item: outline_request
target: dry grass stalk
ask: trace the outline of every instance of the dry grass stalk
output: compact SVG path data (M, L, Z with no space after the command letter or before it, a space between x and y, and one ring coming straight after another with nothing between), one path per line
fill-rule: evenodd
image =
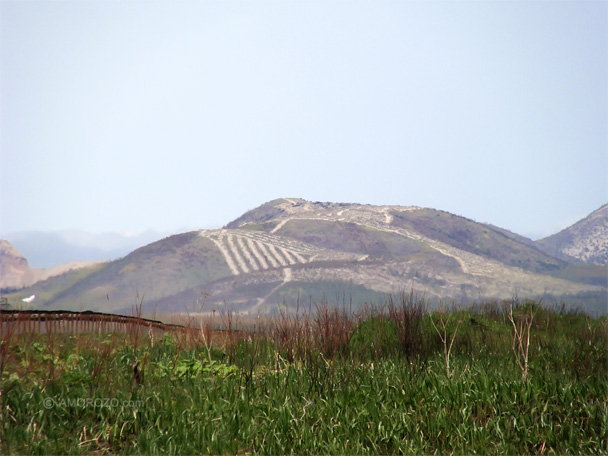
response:
M448 326L453 314L450 314L444 321L444 314L439 313L439 322L442 328L438 328L433 319L433 318L430 319L433 327L439 336L443 345L444 349L444 356L446 368L446 373L449 378L453 373L453 369L450 368L450 359L452 347L462 320L459 320L455 329L449 338L448 335Z
M512 348L517 364L522 372L522 377L526 379L528 372L528 364L531 328L534 317L534 313L533 306L529 306L529 311L516 322L513 312L513 306L511 303L508 308L507 317L512 326L513 331Z

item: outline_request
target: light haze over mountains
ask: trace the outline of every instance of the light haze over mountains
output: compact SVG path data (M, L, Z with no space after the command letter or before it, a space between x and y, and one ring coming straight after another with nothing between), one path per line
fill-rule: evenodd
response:
M606 253L608 246L608 225L606 205L564 232L547 247L567 254L553 256L531 240L497 227L480 223L448 212L415 206L369 205L309 201L297 198L281 198L266 203L244 214L221 229L200 230L173 235L140 248L117 260L71 271L5 295L14 302L36 294L36 307L42 309L84 309L128 313L136 298L142 301L147 312L195 312L215 310L251 313L276 312L280 306L295 308L302 297L312 302L343 296L355 308L408 288L423 293L432 301L452 301L463 304L487 300L509 299L514 296L543 300L547 304L564 302L568 307L580 307L590 313L606 313L607 287Z
M55 232L25 232L9 234L6 238L28 261L31 267L38 268L49 268L73 261L96 261L113 260L124 256L138 248L174 233L167 232L163 233L151 230L136 235L116 233L91 234L81 230L70 230Z

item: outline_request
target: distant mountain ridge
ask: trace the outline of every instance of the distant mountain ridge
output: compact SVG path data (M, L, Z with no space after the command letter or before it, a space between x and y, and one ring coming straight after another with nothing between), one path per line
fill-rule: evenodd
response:
M45 280L51 277L60 275L72 270L89 267L99 263L100 262L90 262L74 261L47 269L43 268L30 268L27 259L22 255L6 240L0 240L0 289L18 289L30 286L40 281Z
M553 235L537 241L538 247L543 251L558 258L602 265L608 265L608 203L601 207L573 225Z
M578 264L555 257L540 250L533 241L510 232L443 211L415 206L384 206L315 202L294 198L283 198L268 202L244 214L221 229L195 231L171 236L137 249L125 256L95 269L81 270L79 278L73 272L37 284L22 292L38 295L37 304L48 309L85 307L92 310L131 312L135 303L142 300L148 312L195 312L228 309L238 312L273 312L282 307L293 308L301 300L347 301L356 307L366 302L382 300L387 294L413 289L430 299L468 303L482 299L508 299L514 296L563 300L574 306L583 305L586 310L597 313L605 311L607 283L606 267L593 264ZM18 299L22 294L12 294L11 298Z
M79 230L66 230L47 232L27 231L7 234L6 238L28 261L32 267L41 268L50 268L74 261L101 261L114 260L124 256L136 249L169 235L169 233L162 233L150 230L136 235L129 235L118 233L109 233L93 234Z

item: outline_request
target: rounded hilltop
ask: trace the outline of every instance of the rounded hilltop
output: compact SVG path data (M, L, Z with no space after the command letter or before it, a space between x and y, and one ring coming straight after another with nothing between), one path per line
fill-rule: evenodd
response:
M309 219L325 219L330 218L335 221L349 222L364 219L376 219L385 221L390 220L390 214L393 211L401 212L422 209L416 206L381 205L350 203L342 203L315 201L310 201L300 198L279 198L265 203L247 212L224 227L228 229L238 228L250 224L260 224L274 220L278 221L295 217L305 217Z

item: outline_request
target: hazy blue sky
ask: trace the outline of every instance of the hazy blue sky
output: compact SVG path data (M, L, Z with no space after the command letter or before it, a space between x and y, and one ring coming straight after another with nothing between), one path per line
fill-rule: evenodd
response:
M92 232L173 231L223 225L248 210L277 197L300 197L311 200L428 206L448 211L533 237L554 233L608 202L607 1L268 1L167 2L105 1L0 1L0 111L0 234L24 230L83 229Z

